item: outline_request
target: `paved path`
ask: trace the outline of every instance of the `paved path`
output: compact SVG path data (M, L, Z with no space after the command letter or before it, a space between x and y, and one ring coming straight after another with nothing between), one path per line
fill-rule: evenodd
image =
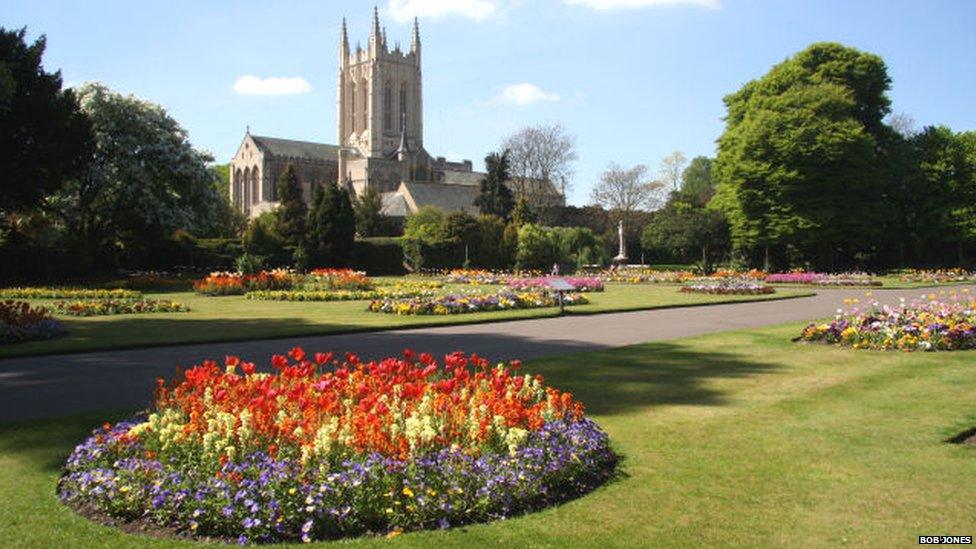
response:
M742 328L750 328L831 316L847 297L864 297L864 290L822 289L813 297L774 301L540 319L342 335L300 337L285 339L201 344L0 360L0 421L51 416L110 408L145 406L149 399L155 378L174 376L176 366L189 367L205 358L221 359L229 353L264 365L272 355L299 345L310 351L358 352L365 359L396 355L405 348L441 355L457 350L476 352L493 360L524 359L595 350ZM895 302L900 297L912 298L926 291L920 290L874 290L875 297L883 302Z

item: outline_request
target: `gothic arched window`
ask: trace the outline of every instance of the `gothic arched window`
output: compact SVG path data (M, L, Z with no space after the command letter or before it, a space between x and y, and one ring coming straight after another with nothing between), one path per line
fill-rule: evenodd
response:
M399 100L400 108L400 121L401 131L405 130L406 121L407 113L407 92L406 83L402 83L400 89L400 102Z
M361 108L361 112L362 122L361 127L363 131L368 130L368 100L369 88L365 80L361 84L362 91L361 94L362 99Z
M384 121L384 131L390 131L393 129L392 124L392 91L389 85L387 84L384 90L384 107L383 111Z
M251 175L252 179L252 204L256 204L261 201L260 179L257 167L255 167L252 171Z
M242 210L247 212L251 203L251 185L250 187L251 172L249 167L244 170L243 178L241 182L242 196L243 199L242 204Z
M350 113L350 128L351 132L356 133L356 84L351 82L350 87L349 97Z

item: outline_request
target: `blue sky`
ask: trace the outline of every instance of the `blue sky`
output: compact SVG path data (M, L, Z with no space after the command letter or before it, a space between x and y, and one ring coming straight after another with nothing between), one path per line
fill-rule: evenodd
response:
M942 123L958 130L976 130L976 1L734 0L384 0L378 4L390 41L409 42L410 16L419 14L424 47L425 145L432 154L478 161L512 132L527 124L559 120L578 138L579 157L570 203L586 204L591 186L608 163L656 165L676 149L689 156L714 154L714 142L723 129L722 97L814 41L836 41L881 55L889 66L894 111L908 113L920 126ZM27 26L30 36L48 35L47 68L60 68L70 85L93 80L161 104L188 130L192 142L226 162L235 151L248 123L257 134L334 143L338 33L343 14L348 18L351 43L367 42L373 2L172 0L163 2L5 0L0 22L5 28ZM235 89L235 81L244 76L297 79L280 82L259 80ZM240 92L295 91L274 96Z

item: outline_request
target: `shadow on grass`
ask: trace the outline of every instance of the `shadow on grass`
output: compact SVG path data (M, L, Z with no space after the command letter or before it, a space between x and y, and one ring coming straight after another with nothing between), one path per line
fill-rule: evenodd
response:
M222 358L218 353L204 353L192 348L150 349L125 353L127 358L89 367L76 364L29 368L23 374L34 380L18 388L8 377L0 377L0 420L52 416L82 412L90 413L34 422L0 423L0 453L19 453L38 460L47 468L54 469L62 465L67 452L93 429L106 421L116 421L150 404L152 384L156 377L172 375L175 364L189 365L206 358ZM662 342L588 353L578 353L528 362L526 372L543 374L551 386L570 391L585 404L588 414L599 415L623 414L651 406L674 404L716 406L728 404L727 395L707 385L709 380L748 377L779 369L777 364L745 359L733 353L697 350L694 345ZM387 333L374 333L361 342L366 357L394 355L405 346L439 355L457 350L457 339L444 335L425 334L417 341ZM496 359L528 343L516 337L480 334L463 349ZM318 346L312 341L276 342L270 350L267 342L253 342L240 345L239 354L258 360L267 371L267 358L273 352L284 352L292 344L304 344L308 350L341 352L351 348ZM330 338L328 343L341 344L340 338ZM572 353L572 347L568 342L562 351ZM193 360L181 360L179 353L191 356ZM91 411L113 409L112 413Z
M135 410L114 410L104 412L75 415L61 418L0 424L0 455L16 457L29 460L31 469L47 472L60 471L73 448L89 436L92 430L107 421L115 422L135 414Z
M716 405L725 403L722 395L706 386L707 379L739 377L757 374L777 367L728 353L696 350L692 345L661 342L584 354L580 352L599 350L599 346L578 341L568 334L563 339L534 337L517 333L403 331L294 337L272 340L225 342L110 352L97 352L56 357L29 357L4 361L0 374L0 421L48 417L123 407L142 408L149 404L156 378L173 378L177 371L209 359L221 361L228 354L256 363L259 367L270 372L270 357L299 345L309 352L357 353L366 360L399 355L405 347L439 357L455 351L478 354L494 361L556 357L534 362L527 370L544 374L553 386L570 391L583 400L591 414L625 413L632 408L658 404L693 404ZM165 330L165 324L148 323L156 330ZM300 323L292 319L277 319L273 322ZM264 320L243 322L268 323ZM198 329L208 329L203 322Z
M588 414L605 415L624 414L636 409L658 405L725 405L728 401L723 393L706 386L708 380L719 378L740 378L769 372L781 368L776 364L744 359L736 354L694 350L693 346L662 342L615 349L600 353L588 353L543 360L532 364L532 370L543 374L549 384L572 393L585 404Z

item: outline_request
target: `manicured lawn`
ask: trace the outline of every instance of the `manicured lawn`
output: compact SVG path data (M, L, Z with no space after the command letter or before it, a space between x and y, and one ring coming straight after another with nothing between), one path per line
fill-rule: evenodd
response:
M620 479L583 498L543 512L507 521L446 531L405 534L393 540L357 540L348 545L419 546L556 546L747 545L751 546L916 545L918 535L940 534L971 535L976 531L976 449L943 443L944 439L976 423L974 400L976 352L915 354L857 351L789 343L802 327L797 324L747 332L733 332L530 362L524 368L544 374L552 385L573 391L586 404L588 413L608 431L623 459ZM90 428L122 415L107 413L0 427L0 539L30 547L97 545L106 547L178 545L170 541L137 538L91 523L60 506L54 494L61 461Z
M409 327L495 321L556 316L558 308L547 308L440 316L399 316L366 311L367 301L333 302L287 302L246 300L242 296L208 297L187 293L147 294L147 297L172 299L190 306L191 312L93 317L62 317L69 335L55 340L23 343L0 346L0 357L108 349L119 349L154 345L268 338ZM675 285L610 285L605 292L588 294L591 304L566 308L570 314L593 313L740 301L750 301L810 295L810 290L784 289L768 296L713 296L681 293ZM480 286L483 291L498 291L502 286ZM36 300L42 305L51 301Z

